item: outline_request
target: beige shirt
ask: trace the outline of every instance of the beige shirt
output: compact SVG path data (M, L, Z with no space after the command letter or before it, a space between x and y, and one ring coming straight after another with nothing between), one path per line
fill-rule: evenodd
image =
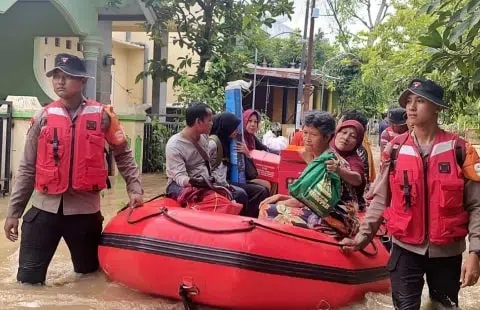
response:
M191 141L183 137L181 132L172 136L167 143L166 148L166 171L168 179L168 184L174 181L179 185L183 187L188 185L190 178L196 175L202 175L208 178L209 174L205 161ZM208 154L208 141L207 136L202 135L198 143L201 148Z
M228 174L228 166L224 164L223 160L216 168L212 170L212 175L215 179L216 183L222 186L228 187L229 186L227 178ZM209 144L208 145L210 161L211 167L214 164L217 158L217 143L213 140L209 140ZM218 147L222 147L221 145Z
M33 118L33 123L26 136L26 141L15 182L12 192L7 211L7 217L20 218L22 215L34 190L36 169L37 142L41 129L46 123L46 119L45 109L41 109ZM97 213L100 209L100 192L76 191L70 187L65 193L56 195L46 194L36 191L35 190L32 202L35 207L51 213L58 213L61 201L63 196L63 214L68 215ZM114 157L119 171L126 182L126 188L129 193L143 194L140 177L140 173L133 156L132 151L127 143L118 146L112 145ZM110 126L110 118L104 111L101 124L103 132L107 132ZM76 117L83 105L77 111L69 111L71 118Z
M367 245L374 236L383 221L383 213L390 199L389 172L390 160L385 160L382 164L382 168L375 182L373 193L373 199L362 222L359 233L354 237L361 247ZM469 251L476 251L480 250L480 182L466 180L464 190L464 208L470 214L469 223ZM417 245L407 244L393 238L392 241L403 248L419 255L424 255L428 252L429 257L449 257L458 255L465 251L466 247L465 240L458 241L448 245L440 246L429 243L427 239L422 245ZM422 146L421 149L425 151L424 156L429 154L431 146ZM392 148L392 144L388 144L384 151L390 153Z

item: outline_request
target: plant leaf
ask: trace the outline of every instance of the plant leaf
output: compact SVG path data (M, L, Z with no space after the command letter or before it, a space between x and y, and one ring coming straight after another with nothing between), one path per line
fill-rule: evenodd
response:
M434 48L441 48L443 45L443 40L440 34L437 29L433 29L425 36L420 36L419 41L422 45Z
M461 36L465 34L470 24L471 20L471 18L469 18L458 25L454 28L449 36L449 40L453 43L457 41Z

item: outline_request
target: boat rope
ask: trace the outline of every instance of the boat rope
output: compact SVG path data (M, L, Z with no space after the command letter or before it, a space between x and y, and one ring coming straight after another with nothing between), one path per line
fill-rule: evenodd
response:
M274 231L281 234L287 235L298 238L310 241L329 245L334 246L341 247L342 245L337 242L326 241L300 235L293 233L288 232L268 226L251 220L255 225L264 229ZM372 245L374 249L372 253L370 253L364 250L359 250L359 253L360 252L366 256L372 257L376 256L378 250L375 244L376 243L371 242Z
M147 201L144 202L144 204L150 202L159 198L167 197L167 194L162 194L158 195L152 198ZM128 203L118 211L117 214L120 213L130 207L130 204Z
M131 208L127 217L127 223L131 224L135 224L156 216L165 216L169 220L175 223L191 229L197 230L203 232L218 234L223 234L247 232L253 231L256 228L261 228L267 230L273 231L277 233L322 244L339 247L343 246L337 242L321 240L288 232L268 226L252 220L244 221L249 225L245 227L228 229L210 229L187 223L176 218L169 214L167 207L162 207L159 211L134 220L130 219L133 213L136 208ZM371 241L373 248L373 252L368 252L363 249L358 251L369 257L373 257L377 255L378 251L377 247L373 241Z
M170 215L167 208L163 207L157 212L148 215L138 219L133 220L129 219L135 209L135 208L130 209L127 219L128 224L135 224L144 220L161 215L165 216L166 218L175 223L186 227L192 229L207 233L222 234L236 233L247 232L252 231L256 227L249 222L249 226L245 227L236 228L230 229L210 229L191 224L181 221Z

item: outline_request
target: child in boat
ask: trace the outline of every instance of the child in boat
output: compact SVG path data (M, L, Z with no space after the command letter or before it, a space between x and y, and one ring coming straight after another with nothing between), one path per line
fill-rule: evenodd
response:
M358 231L359 223L357 215L358 205L353 187L360 185L364 182L363 171L363 165L360 158L356 154L356 149L361 144L364 132L361 124L355 121L347 121L337 128L334 141L332 141L335 131L335 119L327 112L314 111L306 115L303 133L305 149L302 155L309 164L301 178L297 182L308 179L308 174L317 174L325 170L330 173L332 182L324 182L319 190L326 196L318 198L316 203L322 205L326 211L321 215L310 207L294 197L286 195L276 195L268 198L260 204L260 213L259 218L323 231L338 237L354 235ZM311 165L316 165L318 169L311 169ZM338 199L333 199L338 192ZM326 154L334 154L328 158ZM290 188L295 187L295 182ZM334 182L335 178L340 182Z

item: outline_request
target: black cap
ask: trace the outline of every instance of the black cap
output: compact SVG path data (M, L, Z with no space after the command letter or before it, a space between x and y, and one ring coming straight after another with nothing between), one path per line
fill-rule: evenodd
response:
M444 93L444 89L439 85L433 81L428 79L415 79L410 82L407 90L402 93L399 99L399 103L401 107L405 108L406 106L407 98L410 93L412 93L418 96L422 97L443 108L448 108L449 106L443 100Z
M87 75L86 69L84 61L77 56L65 53L60 53L55 58L55 67L46 73L47 77L51 77L54 71L58 69L71 76L77 77L94 78Z
M389 123L396 125L405 125L407 120L407 114L405 109L400 107L390 108L387 114Z

